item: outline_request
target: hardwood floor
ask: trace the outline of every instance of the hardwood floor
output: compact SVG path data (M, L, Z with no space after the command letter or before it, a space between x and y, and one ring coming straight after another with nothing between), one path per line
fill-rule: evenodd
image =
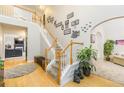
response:
M5 60L4 65L4 69L7 69L12 68L18 65L20 65L26 63L27 63L27 62L23 60L19 60L15 59L16 60L11 59L13 60L10 59L9 60Z
M38 68L33 72L27 75L21 77L10 79L6 79L4 80L6 88L7 87L57 87L58 85L51 77L44 72L42 68L38 65ZM98 76L94 75L90 75L92 76L85 78L83 81L82 79L80 84L79 84L72 82L67 83L65 86L66 87L119 87L123 85L121 85L116 83L109 80L107 80ZM28 62L21 60L7 60L4 65L6 70L7 69L8 69L18 65L25 64Z
M69 87L67 86L72 87L76 87L74 86L78 87L124 87L124 86L122 86L122 85L111 81L100 77L95 75L91 75L90 77L85 77L84 80L81 80L80 84L78 84L74 82L70 82L65 85L65 87Z
M58 86L55 81L51 79L52 78L48 76L42 69L39 65L38 65L37 69L33 72L27 75L21 77L10 79L6 79L4 80L6 88L7 87L54 87ZM15 62L10 61L6 61L4 65L5 65L5 69L6 69L19 65L27 63L24 61L13 61Z

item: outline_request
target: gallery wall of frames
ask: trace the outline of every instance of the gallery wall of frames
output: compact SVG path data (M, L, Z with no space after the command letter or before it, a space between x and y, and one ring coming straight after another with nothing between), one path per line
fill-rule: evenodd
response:
M80 24L80 19L79 18L74 19L75 14L74 12L71 12L67 14L66 19L61 21L57 21L55 17L53 16L48 16L46 20L48 24L50 24L54 25L56 29L59 28L61 28L61 32L62 30L64 35L68 35L71 34L71 38L73 38L73 39L78 37L78 35L79 37L81 32L87 33L87 32L92 26L92 22L87 23L79 28L78 29L80 30L75 29L78 27L76 26ZM69 20L73 18L74 20Z

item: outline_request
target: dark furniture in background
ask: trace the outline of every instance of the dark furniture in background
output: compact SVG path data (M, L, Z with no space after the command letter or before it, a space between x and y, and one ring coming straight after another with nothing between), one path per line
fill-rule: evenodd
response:
M41 66L44 71L45 69L45 57L39 56L35 56L34 58L34 62L35 62Z
M22 49L5 49L5 58L18 57L22 56Z

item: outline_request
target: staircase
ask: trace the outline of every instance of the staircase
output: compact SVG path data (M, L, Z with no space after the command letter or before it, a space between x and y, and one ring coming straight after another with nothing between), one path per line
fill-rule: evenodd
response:
M47 74L50 74L53 78L54 79L58 82L58 84L62 86L63 85L69 81L73 79L73 75L74 71L78 66L78 62L76 62L75 58L73 57L75 57L74 53L75 55L75 50L73 50L77 48L78 47L73 45L79 45L77 46L82 45L79 47L82 47L83 43L79 42L76 42L71 40L66 46L62 48L61 46L60 48L60 43L56 37L57 36L55 36L48 30L43 26L42 17L42 16L37 14L36 11L32 11L21 6L22 7L18 6L11 6L12 11L14 8L12 7L17 7L21 9L32 13L33 17L32 15L32 22L34 22L40 25L41 29L41 33L43 37L45 42L47 43L48 47L46 45L45 54L45 72L46 70ZM14 17L13 11L11 15L10 16L9 10L4 12L6 13L2 15L8 14L5 16L9 16ZM9 9L7 8L8 9L3 9L5 10ZM23 20L24 19L20 18L21 19ZM28 21L26 20L25 20L23 21Z
M58 46L58 43L54 44L56 45L48 49L46 49L46 55L45 59L46 57L46 63L45 61L46 65L46 70L47 74L51 75L53 78L53 79L57 81L59 85L63 85L69 81L73 79L73 74L74 70L78 67L78 62L73 63L74 59L73 61L73 49L74 45L83 45L83 43L75 42L74 42L71 40L68 45L64 48L61 48L59 44ZM54 59L50 59L52 60L49 62L48 61L49 57L48 59L48 56L47 56L50 50L50 49L54 48L55 50L54 55ZM69 50L69 51L66 50L70 49Z
M58 62L55 60L53 60L49 63L53 63L50 65L50 69L47 65L48 68L46 69L47 73L49 73L55 81L56 79L57 81L57 76L59 67L58 66Z

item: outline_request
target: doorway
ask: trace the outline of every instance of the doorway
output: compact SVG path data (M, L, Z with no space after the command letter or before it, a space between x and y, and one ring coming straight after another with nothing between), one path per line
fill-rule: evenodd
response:
M2 26L3 38L3 51L4 49L3 53L4 57L3 59L6 61L11 60L23 60L27 61L27 29L23 27L11 25L5 24L0 24Z

